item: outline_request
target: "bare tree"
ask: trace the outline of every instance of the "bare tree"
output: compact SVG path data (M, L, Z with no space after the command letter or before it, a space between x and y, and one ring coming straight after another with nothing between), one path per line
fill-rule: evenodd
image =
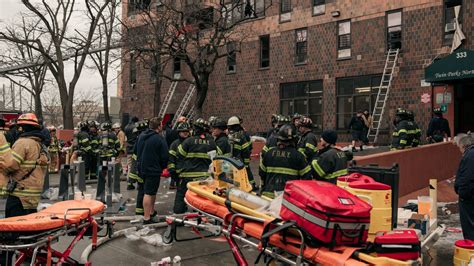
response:
M42 97L43 108L44 114L44 120L47 124L57 126L61 124L63 124L62 117L62 112L61 103L59 98L58 95L55 90L49 89L51 90L47 90L41 95Z
M118 11L121 6L121 0L111 0L111 2L106 10L102 14L100 17L100 23L98 24L97 31L94 42L98 47L104 48L104 50L99 52L90 54L90 57L94 64L94 68L100 73L102 84L102 94L103 110L106 121L111 121L109 113L108 94L108 81L110 66L111 64L120 59L120 53L114 53L113 50L118 46L119 34L116 29L120 26L117 16Z
M74 107L74 117L79 121L96 120L100 112L101 107L98 103L96 94L92 91L86 91L79 93L76 97Z
M37 64L29 68L26 68L5 74L3 76L22 89L28 92L33 97L34 101L35 113L39 119L43 119L41 95L46 80L47 66L42 64ZM0 55L0 63L7 65L11 65L18 64L18 62L37 62L41 58L40 53L33 49L29 46L19 42L15 42L1 41L7 47ZM14 25L8 26L5 31L11 39L21 39L30 42L34 41L42 36L42 33L37 30L37 27L40 21L35 21L22 15L21 23Z
M177 0L163 0L150 7L147 3L151 1L135 1L140 4L134 8L138 10L139 18L136 23L125 23L125 28L129 34L126 38L127 47L134 56L138 56L145 62L151 62L151 67L155 67L154 71L159 77L174 81L184 81L195 85L197 93L195 101L196 113L200 115L209 89L209 79L215 68L216 62L220 59L232 56L241 51L241 45L251 34L252 30L250 26L243 24L244 21L254 19L264 14L265 10L271 5L271 1L265 0L242 0L232 1L220 0L207 3L200 3L203 1ZM176 58L183 62L189 70L191 77L183 75L178 77L170 74L165 69L174 62ZM156 81L155 88L156 97L154 114L158 113L156 101L159 101L159 85ZM134 34L134 30L142 33ZM147 37L136 38L139 35Z
M109 0L94 1L84 0L87 14L91 19L88 28L84 33L77 29L71 30L73 28L70 24L72 15L77 15L76 0L60 0L52 1L42 0L40 5L33 5L30 0L22 0L23 5L34 15L39 19L38 29L43 30L44 38L52 43L51 52L45 44L43 39L37 39L32 41L19 38L13 38L4 32L0 30L0 38L12 42L28 46L40 53L42 57L56 81L59 90L64 126L67 129L73 129L73 104L75 89L90 49L92 40L101 15L111 1ZM72 58L73 62L74 72L71 80L67 81L65 71L65 62L68 58Z

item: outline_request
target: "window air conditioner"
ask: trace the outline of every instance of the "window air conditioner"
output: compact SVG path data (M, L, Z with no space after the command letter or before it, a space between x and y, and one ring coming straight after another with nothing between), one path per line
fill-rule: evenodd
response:
M456 23L452 22L451 23L447 23L445 26L445 31L446 33L451 32L457 31L456 30Z

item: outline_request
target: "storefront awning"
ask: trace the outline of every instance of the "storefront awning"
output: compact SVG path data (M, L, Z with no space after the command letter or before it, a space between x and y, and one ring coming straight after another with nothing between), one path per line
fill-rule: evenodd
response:
M474 51L463 49L458 49L451 54L441 59L434 62L429 66L425 70L425 82L445 82L453 80L468 79L474 79Z

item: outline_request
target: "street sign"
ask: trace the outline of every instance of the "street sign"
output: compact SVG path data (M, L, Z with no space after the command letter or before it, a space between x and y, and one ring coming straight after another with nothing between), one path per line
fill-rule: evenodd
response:
M442 104L440 107L442 112L445 113L446 113L448 109L448 105L446 104Z
M421 102L425 104L429 103L431 102L431 98L430 94L426 93L425 93L421 95Z

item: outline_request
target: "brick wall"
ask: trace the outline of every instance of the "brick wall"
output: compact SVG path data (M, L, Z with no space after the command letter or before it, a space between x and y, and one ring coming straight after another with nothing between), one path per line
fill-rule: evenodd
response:
M420 83L424 76L424 69L436 56L448 53L450 47L443 46L443 0L413 0L391 1L369 0L327 0L325 15L311 16L311 1L293 0L292 22L279 23L278 6L273 6L267 10L265 18L245 23L241 27L253 34L243 45L241 53L237 55L237 73L227 74L226 59L219 61L212 75L207 99L203 111L205 117L215 115L227 118L232 115L237 114L241 116L247 129L254 132L262 132L268 130L270 114L280 112L279 92L281 83L310 80L323 80L323 128L336 128L336 79L344 77L381 74L385 63L385 51L386 11L394 10L403 8L402 21L403 33L402 50L397 69L392 85L385 122L392 121L396 107L404 107L415 111L417 121L425 131L431 114L431 104L421 104L420 97L423 93L431 93L431 87L421 87ZM148 72L140 71L138 82L134 90L127 90L128 74L128 63L123 63L124 100L122 112L151 115L149 94L152 86L148 81ZM352 58L348 60L337 60L337 21L351 18ZM295 36L294 29L308 27L308 60L306 65L294 65ZM463 13L463 29L468 39L465 43L465 48L474 48L472 36L474 32L474 2L464 0ZM258 36L270 33L270 69L259 69L259 49ZM174 97L168 112L173 113L182 97ZM169 82L165 81L162 88L162 100L169 87ZM183 95L188 85L181 85L178 95ZM331 11L340 11L340 17L332 18ZM134 95L140 99L133 101L128 100ZM347 140L348 136L341 135L341 140Z

